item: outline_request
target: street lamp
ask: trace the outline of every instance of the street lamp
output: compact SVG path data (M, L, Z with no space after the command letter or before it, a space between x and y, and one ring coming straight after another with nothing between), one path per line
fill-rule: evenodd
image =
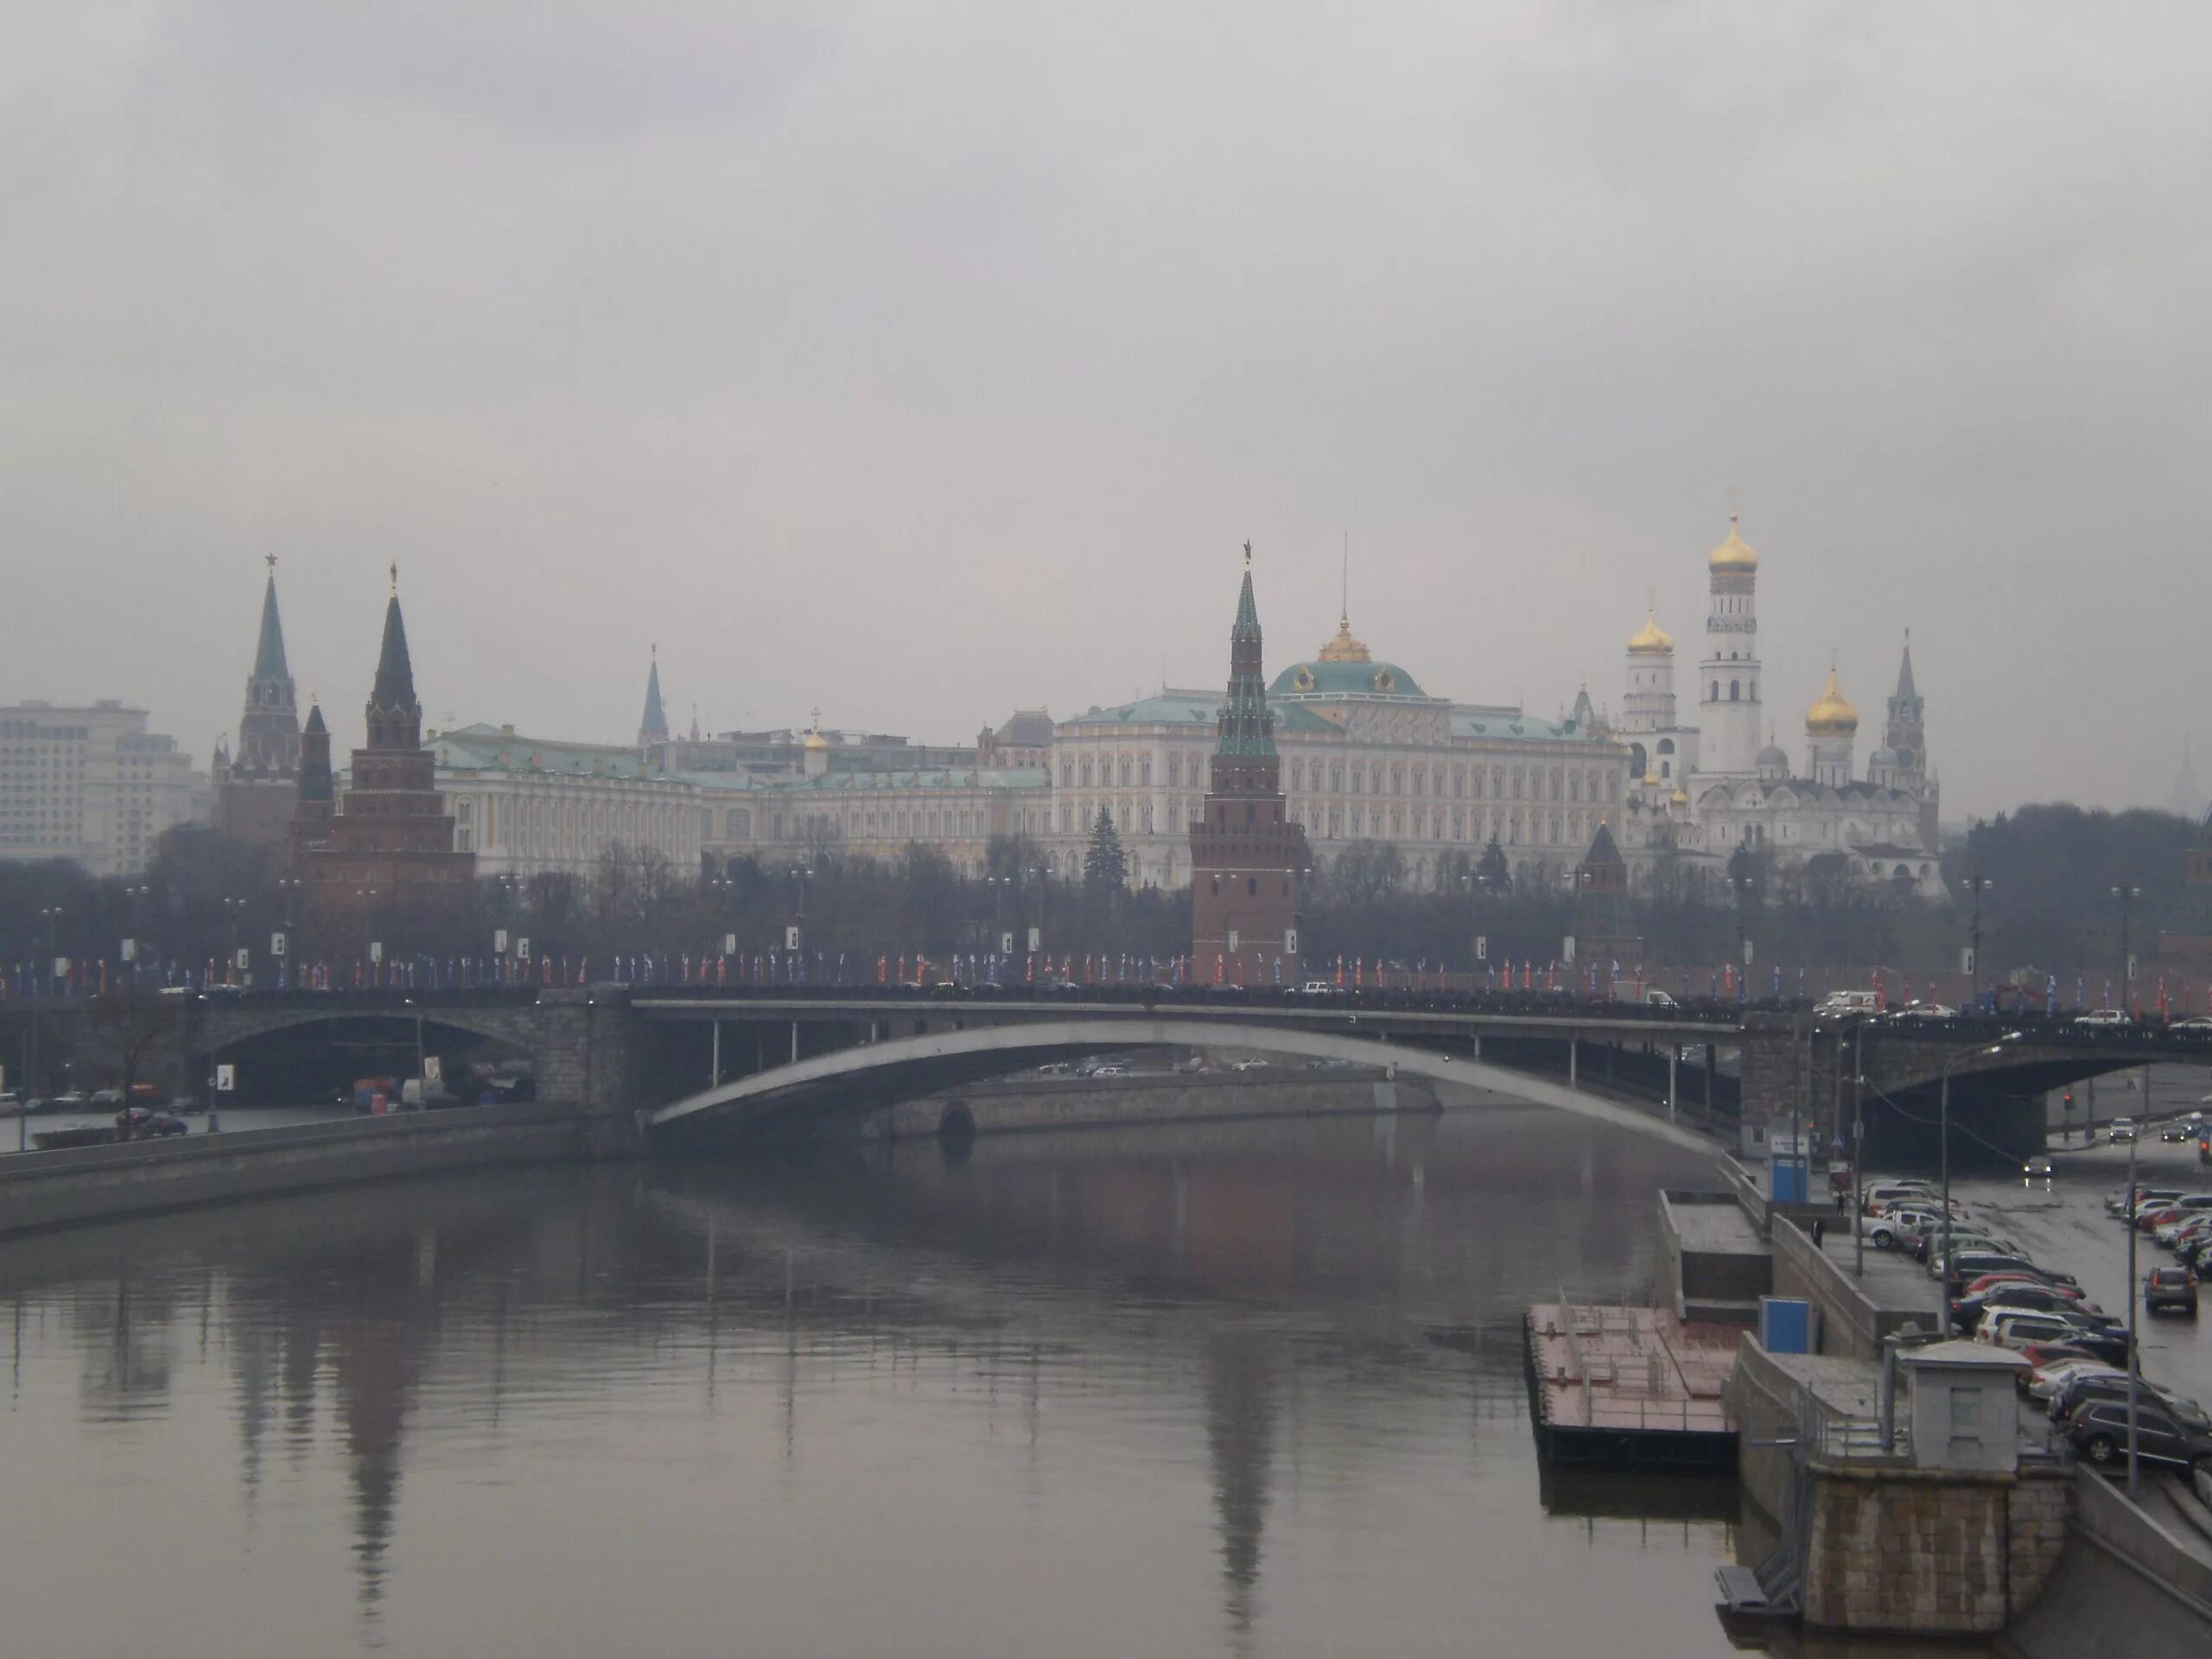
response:
M229 955L226 965L226 978L228 982L237 970L238 926L239 919L248 902L243 898L225 897L220 902L228 924Z
M420 1004L411 995L403 1000L403 1007L412 1012L415 1027L416 1073L418 1083L422 1109L428 1110L427 1081L424 1060L423 1012Z
M2138 1205L2136 1136L2130 1136L2126 1213L2127 1227L2126 1294L2128 1297L2128 1491L2131 1501L2139 1497L2139 1416L2140 1372L2137 1340L2138 1313L2142 1298L2137 1277Z
M1951 1078L1957 1065L1966 1060L1992 1057L2002 1052L2005 1046L2020 1039L2022 1033L2016 1031L2005 1033L1995 1042L1953 1052L1942 1063L1939 1095L1939 1141L1941 1164L1942 1214L1939 1223L1942 1266L1939 1336L1948 1336L1951 1326L1955 1274L1951 1247L1952 1222L1948 1147L1948 1106Z
M1965 877L1965 882L1973 896L1970 959L1972 1001L1979 1002L1981 985L1984 982L1981 950L1982 944L1981 906L1982 894L1994 886L1993 879L1980 874Z
M2124 1014L2132 1004L2133 955L2130 940L2131 910L2133 902L2141 897L2141 887L2134 886L2120 885L2110 887L2110 895L2120 906L2120 1007Z
M145 883L125 884L122 890L126 904L127 924L130 930L129 943L130 976L135 981L138 976L138 961L143 953L138 938L141 904L150 890Z

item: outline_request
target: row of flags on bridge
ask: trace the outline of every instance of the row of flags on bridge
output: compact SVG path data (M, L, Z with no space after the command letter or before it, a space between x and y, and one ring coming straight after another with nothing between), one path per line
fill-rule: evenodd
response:
M1247 986L1242 957L1215 960L1211 973L1200 974L1191 957L1104 953L953 953L939 958L919 953L859 957L817 951L639 953L601 959L606 978L632 986L921 984L990 985L1043 981L1090 985ZM273 977L259 982L277 989L458 988L592 982L592 957L546 954L528 961L507 957L361 957L348 963L274 961ZM212 958L201 964L141 959L133 963L61 959L48 975L35 963L0 965L0 1001L41 996L88 997L134 985L203 990L243 985L247 977L234 966ZM1525 960L1485 964L1478 977L1489 991L1573 991L1603 997L1621 977L1623 965ZM1419 961L1412 969L1389 969L1383 961L1337 957L1315 976L1340 988L1458 988L1471 977ZM1753 977L1729 964L1708 975L1704 994L1712 1000L1751 1000ZM2164 1020L2173 1012L2166 981L2160 976L2148 1005L2139 993L2130 1013L2139 1020L2150 1008ZM1281 987L1285 963L1278 955L1249 984ZM1778 1000L1792 993L1792 985L1778 965L1770 970L1765 992ZM1892 1005L1882 973L1876 969L1869 982L1878 1009ZM2062 1010L2060 979L2048 975L2044 1007L2053 1014ZM2087 1009L2088 977L2077 974L2072 986L2074 1010ZM1968 1001L1993 1010L1997 990L1993 985L1968 994ZM1814 995L1807 969L1798 969L1793 991L1801 1001ZM2107 976L2097 1007L2113 1007L2114 985ZM1901 977L1897 1005L1913 1001L1913 982ZM1682 969L1679 990L1685 1001L1694 995L1689 970ZM1921 987L1926 1001L1939 1001L1939 983L1932 978ZM1824 971L1819 991L1834 989Z

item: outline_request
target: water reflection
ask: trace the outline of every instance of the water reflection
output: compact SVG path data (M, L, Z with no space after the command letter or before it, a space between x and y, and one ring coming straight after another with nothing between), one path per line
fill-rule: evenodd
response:
M1535 1296L1643 1288L1655 1253L1651 1192L1701 1172L1674 1154L1536 1114L1327 1120L984 1140L960 1163L910 1147L843 1162L541 1170L362 1189L16 1241L0 1266L16 1338L0 1478L23 1497L0 1521L22 1651L314 1652L772 1651L1272 1653L1574 1652L1720 1653L1707 1568L1732 1554L1732 1510L1710 1490L1536 1480L1520 1373L1518 1319ZM158 1560L97 1599L73 1591L83 1560Z

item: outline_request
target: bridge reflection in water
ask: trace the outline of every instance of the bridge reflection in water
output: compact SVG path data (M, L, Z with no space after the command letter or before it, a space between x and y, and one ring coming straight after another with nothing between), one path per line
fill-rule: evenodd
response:
M1519 1369L1520 1312L1541 1295L1641 1293L1655 1262L1654 1188L1701 1177L1701 1160L1534 1109L1404 1118L1299 1120L985 1140L963 1163L908 1145L840 1162L562 1168L364 1189L19 1240L4 1261L17 1377L0 1464L10 1493L11 1624L29 1651L410 1652L1714 1652L1706 1568L1732 1554L1726 1522L1582 1490L1550 1521L1541 1501ZM83 1594L86 1559L158 1562Z

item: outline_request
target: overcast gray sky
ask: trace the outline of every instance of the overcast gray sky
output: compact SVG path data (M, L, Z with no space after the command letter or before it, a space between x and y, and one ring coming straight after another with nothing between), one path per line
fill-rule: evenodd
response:
M1870 746L1908 625L1949 817L2039 798L2159 804L2207 700L2208 299L2212 293L2212 15L2201 4L1443 3L1432 6L368 0L19 0L0 10L0 698L127 696L202 756L237 717L267 551L277 552L293 671L354 743L395 556L427 715L605 740L632 733L653 642L677 723L826 721L960 741L1020 704L1065 714L1158 685L1223 679L1240 542L1255 543L1270 667L1312 652L1334 628L1340 542L1351 533L1354 628L1436 694L1557 710L1582 677L1614 704L1646 588L1694 665L1707 550L1740 484L1778 735L1795 757L1833 645Z

